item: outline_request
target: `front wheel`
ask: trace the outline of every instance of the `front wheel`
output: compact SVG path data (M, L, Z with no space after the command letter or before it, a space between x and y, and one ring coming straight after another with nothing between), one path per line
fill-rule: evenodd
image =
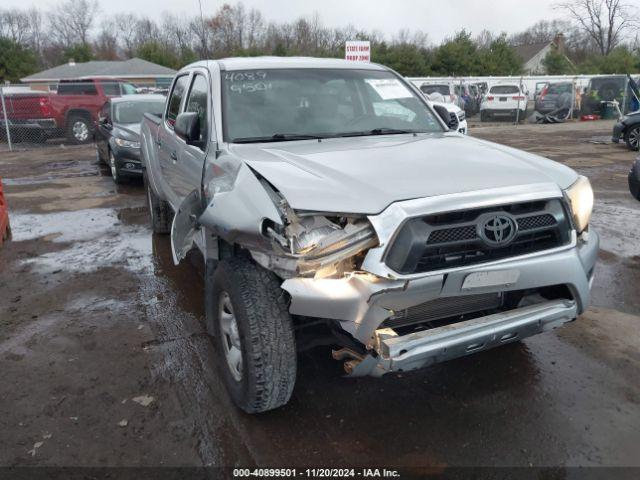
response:
M119 184L123 184L123 178L120 172L114 155L112 151L109 151L109 166L114 183Z
M229 394L237 406L248 413L264 412L285 405L290 399L296 379L297 359L293 324L279 279L272 273L255 264L249 258L233 258L219 263L213 272L214 262L207 261L206 292L207 331L213 334L216 348L218 366Z
M629 128L625 133L624 139L629 149L634 150L639 150L640 144L640 125Z

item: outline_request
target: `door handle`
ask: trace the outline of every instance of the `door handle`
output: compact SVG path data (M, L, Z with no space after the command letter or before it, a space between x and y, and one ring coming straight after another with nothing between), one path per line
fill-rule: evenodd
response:
M175 151L172 151L170 154L170 158L175 161L177 160L177 155Z

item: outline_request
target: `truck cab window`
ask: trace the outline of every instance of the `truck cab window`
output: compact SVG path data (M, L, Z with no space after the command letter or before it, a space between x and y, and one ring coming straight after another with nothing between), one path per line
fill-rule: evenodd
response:
M200 125L200 141L205 143L208 139L208 103L207 99L208 87L208 82L205 76L198 74L194 76L190 92L186 103L185 112L194 112L198 113Z
M101 82L101 85L105 96L119 96L120 94L120 87L118 82Z
M181 102L186 90L188 83L189 75L183 75L177 79L172 90L167 109L166 118L167 124L172 128L179 113Z

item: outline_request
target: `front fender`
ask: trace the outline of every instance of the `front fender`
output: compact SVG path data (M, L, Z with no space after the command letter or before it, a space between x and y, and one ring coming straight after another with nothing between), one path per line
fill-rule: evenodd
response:
M232 244L237 243L247 247L270 248L270 243L262 234L262 223L267 218L280 226L282 222L280 214L273 201L247 164L241 163L234 177L225 176L224 180L220 176L220 180L214 177L204 189L213 194L198 221L199 223L227 242Z

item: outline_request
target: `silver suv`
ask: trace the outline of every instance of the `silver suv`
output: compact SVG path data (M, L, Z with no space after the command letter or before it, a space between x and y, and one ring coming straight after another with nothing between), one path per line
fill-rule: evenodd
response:
M248 412L261 412L288 402L296 379L297 351L327 345L349 375L381 375L387 372L410 370L514 342L572 321L587 308L599 240L589 223L594 197L588 180L567 167L541 157L449 131L446 124L415 86L384 66L329 59L291 58L242 58L200 62L185 67L176 75L162 116L147 115L142 126L141 149L153 231L170 234L176 263L195 247L201 251L206 263L206 325L217 347L219 365L229 393L238 406Z

